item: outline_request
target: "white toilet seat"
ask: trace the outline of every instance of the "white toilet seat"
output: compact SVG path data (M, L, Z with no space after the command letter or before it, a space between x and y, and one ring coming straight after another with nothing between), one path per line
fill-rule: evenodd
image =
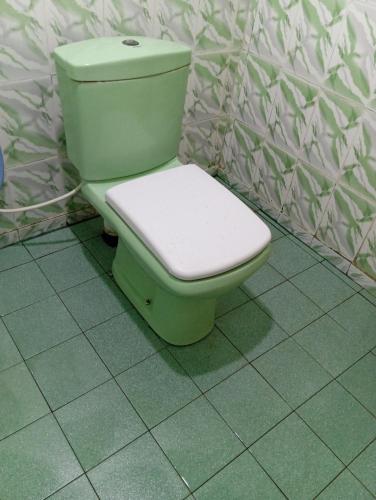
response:
M265 249L271 240L270 230L254 212L229 191L196 165L185 165L143 176L117 185L106 192L106 201L136 234L166 268L170 274L182 280L191 281L218 275L235 268L252 259Z

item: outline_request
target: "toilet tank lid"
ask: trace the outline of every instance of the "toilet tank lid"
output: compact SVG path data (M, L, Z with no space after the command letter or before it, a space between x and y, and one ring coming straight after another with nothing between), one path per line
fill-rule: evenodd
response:
M140 78L168 72L189 65L191 60L191 49L186 45L169 41L137 36L120 36L116 37L108 37L96 38L79 42L71 43L55 48L54 57L56 64L64 68L70 78L77 81L108 81Z

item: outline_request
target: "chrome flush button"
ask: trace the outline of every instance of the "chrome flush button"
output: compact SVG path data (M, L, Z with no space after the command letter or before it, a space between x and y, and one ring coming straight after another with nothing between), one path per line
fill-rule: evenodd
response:
M137 40L133 39L125 39L127 40L123 40L122 43L123 44L127 46L135 47L140 45L140 44Z

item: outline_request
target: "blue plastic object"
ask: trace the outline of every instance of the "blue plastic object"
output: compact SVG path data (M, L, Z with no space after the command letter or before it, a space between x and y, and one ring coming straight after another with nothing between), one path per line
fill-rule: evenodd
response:
M1 187L4 181L4 159L1 147L0 148L0 187Z

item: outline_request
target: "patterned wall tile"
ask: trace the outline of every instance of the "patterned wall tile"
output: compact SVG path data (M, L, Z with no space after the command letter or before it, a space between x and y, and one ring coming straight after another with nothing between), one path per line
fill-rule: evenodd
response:
M57 146L53 121L53 111L52 104L53 92L50 76L35 81L27 80L1 85L0 90L0 110L1 114L0 131L0 142L3 148L7 167L28 163L56 155Z
M234 28L237 10L237 4L235 0L201 0L200 9L203 21L203 27L198 36L198 47L203 50L222 49L230 47L234 42Z
M321 82L324 77L328 68L329 60L332 54L337 40L341 32L342 23L347 0L328 1L326 0L300 0L299 3L298 13L294 21L293 32L289 43L288 52L289 62L292 69L298 73Z
M38 78L49 73L49 64L47 52L47 40L45 32L44 19L44 4L43 0L21 0L17 2L10 0L3 0L1 4L0 13L0 80L15 80L29 78Z
M225 94L222 109L222 113L229 117L233 117L238 109L238 101L242 80L242 75L240 69L240 61L243 53L241 53L237 50L230 52L228 52L227 67L225 78Z
M199 34L203 31L204 27L203 18L200 9L200 0L147 0L152 4L156 4L155 23L155 35L159 38L168 40L185 42L192 47L196 45Z
M249 44L250 40L250 35L252 30L255 17L255 12L258 4L258 0L237 0L237 5L233 33L233 40L235 45L243 49L247 48Z
M151 0L116 0L108 1L104 0L104 34L108 36L115 36L120 34L129 35L149 35L153 32L152 21L155 17L155 3Z
M257 130L261 133L265 133L269 118L279 85L279 68L271 64L260 58L249 53L248 56L241 61L243 78L238 104L237 117Z
M314 166L321 168L328 174L333 176L337 176L341 167L356 136L359 131L361 110L350 102L330 92L325 92L320 95L313 117L310 123L304 140L303 157Z
M282 63L287 60L287 54L295 18L297 14L297 2L288 0L259 0L258 7L253 26L250 43L250 49L262 56L267 56L275 59L278 63Z
M269 119L268 128L271 139L278 145L284 148L297 156L303 144L303 140L308 125L310 121L318 94L318 89L299 79L285 73L281 73L281 77L279 83L279 89L272 107L272 111Z
M355 2L350 5L342 33L330 64L329 76L327 83L330 87L343 95L354 99L366 104L372 101L376 102L376 77L375 72L376 34L376 7L361 3Z
M48 41L50 54L58 46L66 43L79 41L104 35L103 22L103 0L46 0L46 12L48 27Z
M274 209L277 214L281 209L291 184L292 179L296 164L296 159L283 151L267 143L263 143L262 152L259 170L259 183L257 191L262 199L266 201Z
M342 181L355 190L370 198L376 204L376 112L372 111L366 111L363 115L360 129L358 135L355 140L344 163L344 171Z
M334 187L334 181L326 177L319 171L306 164L300 164L297 168L288 194L283 209L283 213L292 224L298 226L312 235L315 234Z
M227 145L228 150L226 160L226 169L232 177L240 180L242 185L247 186L249 190L258 193L260 176L259 175L259 168L261 160L262 145L263 143L262 138L250 129L240 122L235 121L232 129L231 142Z
M183 134L179 150L179 158L181 162L185 164L190 163L196 163L201 166L205 167L218 164L220 156L220 147L222 143L218 133L218 120L214 119L197 123L185 124L183 127Z
M193 57L188 85L187 95L185 107L185 121L190 122L203 120L218 115L221 111L224 103L226 92L227 71L228 59L227 54L216 52L214 53L201 53L197 54Z
M330 200L317 233L318 238L328 246L339 253L343 256L351 261L357 253L371 226L376 214L376 206L373 206L360 196L338 184Z
M372 278L376 280L376 222L369 232L356 258L355 264L358 268L364 272Z

